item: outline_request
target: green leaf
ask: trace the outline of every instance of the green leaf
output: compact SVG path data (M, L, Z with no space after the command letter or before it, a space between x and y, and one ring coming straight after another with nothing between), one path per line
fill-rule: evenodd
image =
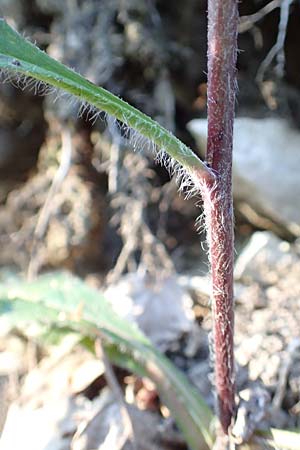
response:
M182 373L166 358L155 349L150 342L136 326L119 317L99 292L86 285L82 280L65 273L57 273L49 275L45 275L32 282L11 283L7 285L0 285L0 314L4 314L10 320L13 325L20 327L29 323L36 322L49 327L65 327L80 333L82 337L92 338L101 337L110 358L113 362L129 369L140 375L149 377L155 384L162 400L170 410L182 431L187 442L193 450L205 450L212 447L213 439L211 428L213 414L199 394Z
M262 436L266 439L266 443L273 446L281 450L299 450L300 446L300 430L293 430L295 431L271 428L269 431L265 432L257 433L258 435Z
M69 68L50 57L20 35L7 24L4 19L0 19L0 69L28 76L52 86L63 90L71 94L95 107L108 113L149 139L185 168L191 175L202 174L213 176L207 167L190 148L185 145L170 132L149 117L105 89L98 87Z

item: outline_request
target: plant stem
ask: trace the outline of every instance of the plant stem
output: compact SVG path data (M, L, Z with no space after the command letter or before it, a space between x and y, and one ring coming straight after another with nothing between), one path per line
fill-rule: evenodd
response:
M208 139L206 160L209 166L217 174L215 183L204 183L203 194L212 277L212 302L215 372L219 419L224 431L227 435L235 409L234 399L235 389L235 384L233 340L234 328L233 295L233 213L232 190L232 146L235 97L238 12L238 0L208 0Z

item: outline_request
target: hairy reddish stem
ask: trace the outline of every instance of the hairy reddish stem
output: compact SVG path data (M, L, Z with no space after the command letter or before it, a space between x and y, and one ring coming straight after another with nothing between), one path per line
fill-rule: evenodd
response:
M208 139L206 160L208 165L216 174L215 184L203 182L203 194L212 277L212 301L215 373L219 417L223 430L227 434L235 410L234 395L235 391L233 338L234 328L233 295L233 216L232 193L232 146L235 97L238 12L238 0L208 0Z

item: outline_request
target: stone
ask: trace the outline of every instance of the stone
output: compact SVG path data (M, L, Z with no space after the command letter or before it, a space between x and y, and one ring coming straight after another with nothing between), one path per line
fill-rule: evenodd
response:
M290 126L289 122L280 118L236 118L234 128L233 175L233 187L234 199L239 202L246 202L258 213L270 219L276 224L282 226L295 236L300 236L300 179L299 175L300 161L300 132ZM207 133L207 119L196 119L189 122L187 127L196 140L204 155L206 145Z
M141 272L126 274L116 283L108 287L104 294L118 315L131 321L137 323L138 326L162 352L166 350L183 336L186 336L193 331L193 324L194 316L192 310L192 299L186 290L181 286L175 277L170 277L158 280L154 280L148 275Z
M258 232L254 233L249 241L240 254L236 261L234 274L236 280L247 280L253 282L258 282L265 285L272 285L278 281L278 278L284 276L287 271L289 271L291 266L299 265L299 259L295 253L291 251L291 247L289 243L281 240L270 232Z

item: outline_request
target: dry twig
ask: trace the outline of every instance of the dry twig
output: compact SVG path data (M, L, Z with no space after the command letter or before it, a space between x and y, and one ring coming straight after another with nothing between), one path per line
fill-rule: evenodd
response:
M268 14L274 10L275 9L282 6L281 5L283 0L273 0L255 13L253 14L241 17L239 22L238 31L239 33L243 33L250 30L254 25L256 23L262 19Z
M38 245L45 235L49 222L51 216L53 212L53 199L60 189L63 182L67 175L70 168L72 156L72 142L70 129L66 127L62 132L62 143L61 158L58 169L55 174L44 204L41 209L34 232L31 254L27 274L28 279L31 279L35 277L39 269L40 263L38 256Z
M280 369L279 376L278 385L277 383L276 391L272 403L274 409L280 409L283 400L286 393L286 387L289 374L291 368L295 358L300 349L300 338L295 338L289 343L287 350L287 354L285 359Z
M265 73L275 57L277 57L276 73L280 77L282 77L284 73L285 57L284 50L284 46L286 35L289 15L290 7L294 0L282 0L280 7L280 15L279 28L276 42L267 55L261 64L257 73L256 80L258 84L262 85Z
M122 440L124 443L124 445L128 438L131 442L133 450L137 450L137 449L134 437L134 429L133 425L126 401L124 399L123 393L116 377L112 366L108 358L104 348L101 341L101 338L97 338L95 342L95 349L97 357L103 361L105 369L105 376L107 383L119 404L120 405L124 428L124 435Z

